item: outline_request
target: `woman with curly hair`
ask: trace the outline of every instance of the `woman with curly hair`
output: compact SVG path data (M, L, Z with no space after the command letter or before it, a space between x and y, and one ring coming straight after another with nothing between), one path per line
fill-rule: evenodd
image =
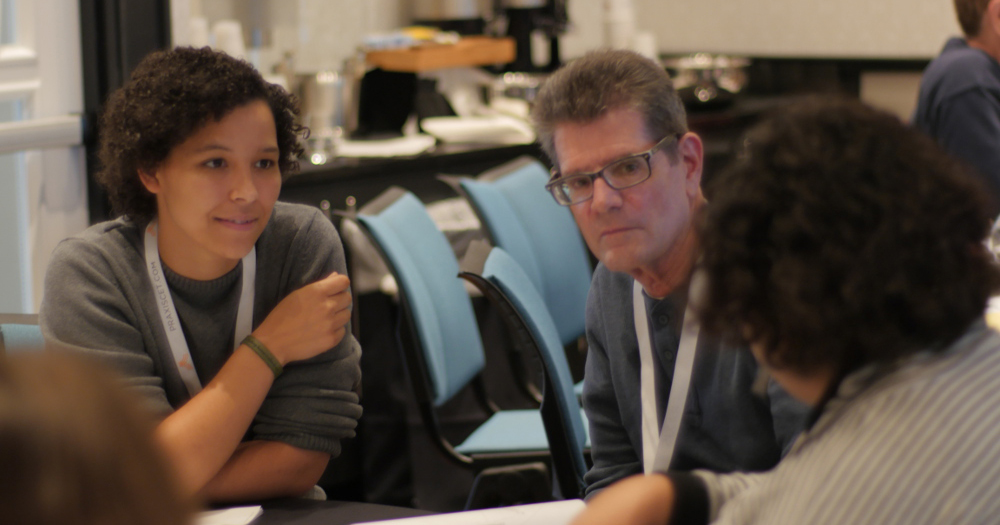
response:
M854 102L810 100L796 105L762 123L747 137L745 153L719 180L700 227L703 253L700 268L705 288L698 307L703 328L749 344L760 364L790 393L814 407L812 423L781 462L769 473L721 474L699 471L626 479L600 496L576 523L622 523L819 524L872 523L885 524L992 523L1000 512L1000 410L1000 389L995 386L1000 370L1000 335L987 327L982 316L988 297L998 288L998 271L983 243L990 225L984 189L928 139L889 115Z
M47 273L39 323L49 345L87 355L115 367L161 419L155 434L176 467L182 487L213 503L305 494L316 484L331 457L340 453L342 439L352 437L361 411L356 391L360 380L359 346L348 330L351 300L342 244L334 226L316 208L277 202L283 176L297 169L299 127L295 102L282 88L267 83L249 64L209 49L180 48L151 54L138 65L127 84L110 96L101 118L100 180L120 217L92 227L58 245Z

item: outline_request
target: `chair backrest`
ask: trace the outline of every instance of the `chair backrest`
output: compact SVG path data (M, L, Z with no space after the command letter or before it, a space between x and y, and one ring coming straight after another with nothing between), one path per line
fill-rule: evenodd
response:
M570 369L554 322L543 300L526 273L512 257L500 248L490 248L481 242L471 245L463 264L463 276L483 288L484 294L492 300L504 303L501 309L507 321L513 323L513 334L527 335L527 341L522 341L536 350L544 366L544 395L541 409L559 483L565 497L580 497L585 486L583 477L587 470L584 455L586 436L585 426L573 385Z
M458 188L467 198L483 224L493 244L504 249L517 261L541 295L558 329L561 341L565 346L583 335L585 324L585 308L592 272L588 252L570 211L565 207L558 205L544 187L548 179L548 172L540 162L530 157L521 157L484 173L476 179L458 178Z
M43 348L44 343L40 328L37 324L4 323L0 325L0 355L7 354L13 354L39 350Z
M485 354L470 298L458 275L459 267L450 245L428 214L422 202L404 189L393 186L359 211L355 218L379 250L397 283L404 315L416 340L423 367L423 374L414 374L415 363L408 363L416 389L427 388L433 405L439 406L451 398L481 372L485 364ZM418 375L424 375L429 385L420 386Z

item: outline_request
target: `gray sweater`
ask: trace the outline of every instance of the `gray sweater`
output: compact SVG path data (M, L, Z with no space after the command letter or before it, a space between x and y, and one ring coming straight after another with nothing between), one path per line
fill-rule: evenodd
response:
M143 229L125 218L97 224L58 245L46 275L44 299L40 311L41 330L50 347L83 353L118 369L158 415L164 416L190 399L171 354L144 265ZM290 363L271 388L246 438L280 441L301 448L339 455L341 439L352 437L361 411L358 395L360 380L360 347L349 333L336 347L309 360ZM284 297L293 291L335 271L346 275L344 250L335 227L313 207L278 202L257 244L257 271L253 317L255 329ZM200 381L207 385L232 353L243 263L217 280L195 281L163 268Z

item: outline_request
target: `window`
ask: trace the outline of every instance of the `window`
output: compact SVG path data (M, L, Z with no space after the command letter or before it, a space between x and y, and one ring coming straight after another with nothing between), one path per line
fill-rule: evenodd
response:
M42 284L50 253L58 241L83 229L87 224L86 187L81 135L82 91L78 4L61 0L0 0L0 226L0 306L1 313L36 313L41 299Z

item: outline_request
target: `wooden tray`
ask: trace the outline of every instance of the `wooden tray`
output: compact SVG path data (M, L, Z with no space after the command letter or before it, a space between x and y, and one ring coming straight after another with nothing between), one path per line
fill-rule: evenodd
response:
M388 71L409 72L418 72L453 67L462 67L509 63L515 59L515 43L512 37L497 38L478 36L466 36L454 44L427 44L401 49L369 51L365 57L369 63Z

